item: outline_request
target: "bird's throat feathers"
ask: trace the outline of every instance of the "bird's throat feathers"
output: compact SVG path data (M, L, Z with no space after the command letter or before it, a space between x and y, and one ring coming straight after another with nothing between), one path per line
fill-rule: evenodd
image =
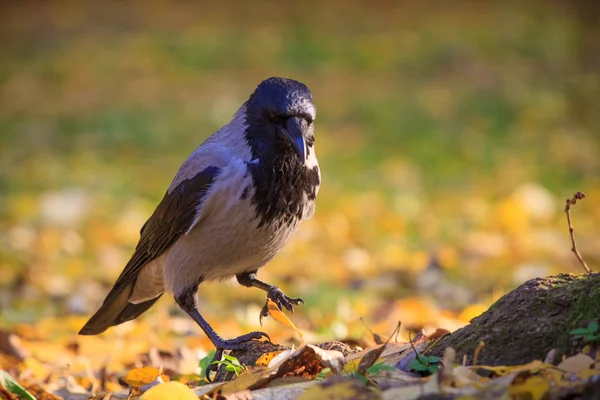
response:
M320 173L318 164L314 153L313 140L307 142L307 157L306 161L300 159L295 151L284 142L275 140L265 130L273 128L262 122L250 119L246 121L246 139L251 149L252 159L247 164L248 170L252 177L255 189L252 201L255 206L260 225L291 225L311 216L314 209L314 204L320 183Z

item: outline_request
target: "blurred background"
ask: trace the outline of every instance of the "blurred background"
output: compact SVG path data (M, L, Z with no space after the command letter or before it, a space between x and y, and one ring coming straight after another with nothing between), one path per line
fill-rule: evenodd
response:
M571 252L563 202L579 189L589 196L572 210L578 245L590 267L598 269L600 258L600 51L600 33L593 4L564 1L432 2L385 1L323 2L309 0L300 2L160 2L156 1L2 2L0 14L0 326L39 329L46 335L56 329L73 336L99 304L127 261L139 237L139 229L155 208L183 159L210 134L226 123L263 78L276 75L297 79L311 87L317 107L316 147L324 178L314 219L305 223L289 245L259 275L305 301L292 320L316 339L363 338L367 333L359 318L381 334L390 334L399 319L408 327L457 329L490 305L500 296L530 278L565 272L583 272ZM226 338L256 328L265 293L224 283L201 286L202 312ZM209 349L209 343L180 314L167 295L141 320L107 332L108 338L137 328L162 335L193 333ZM267 322L266 330L275 339L294 334Z

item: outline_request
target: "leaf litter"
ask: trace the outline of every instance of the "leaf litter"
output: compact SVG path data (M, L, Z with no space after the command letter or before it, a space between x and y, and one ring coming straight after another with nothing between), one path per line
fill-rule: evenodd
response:
M302 341L298 348L265 353L259 358L254 366L249 366L230 381L208 384L198 379L200 374L182 374L175 370L163 371L162 367L147 366L131 367L124 376L119 377L105 367L99 371L84 370L83 374L68 370L56 372L46 363L30 356L19 340L13 340L21 348L11 348L11 354L0 354L0 399L57 399L82 400L137 399L143 400L208 398L235 399L269 398L328 399L414 399L427 394L445 395L464 400L476 399L485 396L492 399L513 398L544 399L553 391L580 387L587 382L600 379L600 364L593 346L588 346L580 353L564 359L557 365L538 360L523 365L509 366L462 365L455 360L456 352L448 347L441 360L426 356L429 348L449 332L439 329L428 336L421 332L408 342L396 341L400 323L384 342L378 334L382 343L346 356L336 350L329 350L304 342L302 333L276 305L267 308L273 319L296 332ZM235 364L236 358L229 356L229 362ZM79 349L67 346L77 354ZM476 353L484 348L481 342ZM16 354L26 354L20 360ZM437 367L428 369L434 361Z

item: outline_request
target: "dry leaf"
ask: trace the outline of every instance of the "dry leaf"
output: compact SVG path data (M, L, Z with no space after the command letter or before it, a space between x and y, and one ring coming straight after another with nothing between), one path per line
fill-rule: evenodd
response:
M322 384L311 387L299 396L296 400L364 400L378 399L381 398L379 393L372 389L367 387L361 382L355 379L350 380L345 380L329 382L325 382Z
M221 393L226 394L240 392L247 389L251 390L262 388L275 379L283 377L299 377L305 379L312 379L318 375L323 368L329 368L335 372L340 372L343 368L345 361L343 354L341 352L332 350L324 350L316 346L305 344L285 357L278 363L267 369L263 367L255 368L247 372L241 374L233 380L225 384L222 388Z
M187 386L177 381L172 381L159 384L151 388L140 397L140 400L167 400L165 399L174 400L198 400L198 398L194 392Z
M509 389L510 395L514 398L526 398L532 400L541 400L550 388L550 384L548 380L541 376L533 376L528 378L524 383L516 385L512 385Z
M399 330L402 324L399 322L393 333L390 335L383 345L370 351L365 355L362 358L357 368L357 374L364 374L370 366L371 367L378 360L388 344L392 336L394 336Z
M239 392L251 388L261 387L267 383L272 379L274 379L274 371L263 367L258 367L242 373L229 382L226 382L221 388L221 394L229 394Z
M440 389L438 381L438 375L437 373L428 378L424 384L413 385L389 389L383 392L382 396L384 400L396 400L400 399L405 400L411 400L419 398L421 396L429 394L436 394L440 393Z
M312 379L324 368L329 368L336 373L342 371L346 361L342 353L334 350L325 350L313 345L306 344L293 353L277 367L277 373L281 376L300 376L308 379Z
M384 349L385 345L384 345L379 348L373 350L366 354L360 361L356 371L359 374L364 374L367 370L370 367L376 363Z
M482 381L482 377L477 374L469 367L461 366L457 366L452 369L452 376L455 386L459 387L469 385L473 385L478 383Z
M427 337L427 341L429 342L433 342L439 340L448 335L452 333L446 329L441 328L437 328L436 331Z
M0 353L10 356L14 357L21 361L22 360L29 356L29 352L24 346L21 339L16 335L8 331L0 330Z
M279 355L286 352L287 351L285 350L278 350L280 351L271 352L262 354L255 363L256 366L263 366L268 367L273 360L276 360ZM290 351L288 350L287 350L288 353Z
M160 373L160 370L154 367L143 367L141 368L137 368L130 370L127 374L123 379L130 387L134 389L138 389L145 385L156 383L159 376L163 383L171 379L166 375Z
M226 400L252 400L253 398L251 392L247 390L243 390L243 391L232 393L227 394L223 394L222 397Z
M594 364L594 360L590 356L580 353L576 355L568 358L561 362L558 366L559 369L566 372L577 373L589 369Z
M291 349L282 351L281 353L272 359L269 363L268 367L270 368L275 366L279 364L285 359L293 353L296 349L292 347Z
M276 303L269 299L267 299L267 306L269 314L274 320L296 331L300 337L301 340L304 341L302 331L298 330L288 317L279 309Z
M600 375L600 370L596 369L588 369L586 370L582 370L580 371L576 374L579 379L584 380Z

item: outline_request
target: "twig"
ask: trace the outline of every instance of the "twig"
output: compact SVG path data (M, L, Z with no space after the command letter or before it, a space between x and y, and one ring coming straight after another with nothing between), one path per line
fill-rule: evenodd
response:
M589 274L593 272L587 265L583 259L577 248L575 239L574 234L574 229L571 220L570 212L571 206L576 204L577 200L581 200L585 198L585 194L582 192L576 192L572 199L567 199L565 209L564 209L566 214L572 246L571 250L575 255L585 270Z
M484 346L484 342L482 341L480 341L477 347L474 352L473 361L472 365L475 366L477 365L478 358L480 353Z
M423 363L422 358L421 360L421 355L416 349L413 343L411 335L411 331L409 329L408 333L409 343L410 344L412 349L416 356L416 359Z
M367 329L371 334L376 344L379 345L383 344L384 342L380 335L376 333L373 332L370 328L365 322L361 316L360 318L359 318L362 323ZM398 329L393 332L395 332L399 331L399 329Z

